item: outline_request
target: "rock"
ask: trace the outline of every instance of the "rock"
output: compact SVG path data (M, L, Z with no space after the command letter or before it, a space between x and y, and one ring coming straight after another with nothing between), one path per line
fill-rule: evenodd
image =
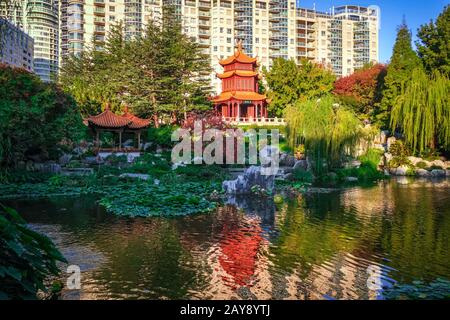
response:
M394 137L389 137L387 140L387 150L390 150L390 147L398 140Z
M420 177L430 177L431 175L431 174L428 170L422 169L417 169L416 171L416 175Z
M391 176L390 175L390 173L388 169L384 169L384 175L387 177Z
M391 153L385 153L384 156L384 165L388 165L391 160L392 160L393 156Z
M160 185L160 180L156 179L154 179L154 185Z
M308 165L307 160L297 160L294 165L293 168L295 170L304 170L306 171L308 167Z
M73 156L70 154L63 154L59 159L59 164L63 166L67 165L71 160Z
M239 175L237 179L223 182L222 186L226 193L231 195L246 194L252 194L252 187L258 187L269 191L273 191L274 185L275 175L264 175L263 172L264 168L255 166L252 166L246 170L243 175Z
M94 156L90 157L87 157L83 159L83 161L84 163L94 165L100 163L100 159Z
M383 144L381 145L387 144L387 140L389 135L389 131L385 130L382 130L380 133L380 144Z
M449 177L450 177L450 169L448 170L446 170L446 176Z
M446 175L446 170L436 170L436 169L431 171L431 176L434 177L445 177Z
M283 175L283 179L289 181L293 179L293 174L291 173L287 173Z
M287 154L282 154L280 157L280 166L292 167L294 166L296 162L296 158L294 156Z
M148 180L150 176L147 174L140 174L128 173L124 173L119 176L121 178L128 178L144 180Z
M345 180L347 182L358 182L359 179L356 177L346 177Z
M72 153L79 156L84 154L85 152L86 154L87 149L85 148L83 148L79 146L75 148L72 151Z
M345 164L345 167L348 168L359 168L361 165L361 161L356 160L352 160L352 161Z
M408 160L412 163L412 165L416 166L417 164L417 163L425 161L421 158L415 157L414 156L410 156L409 158L408 156Z
M440 167L444 169L448 168L446 167L446 163L444 161L440 160L435 160L431 162L431 165L434 166Z
M148 142L143 145L143 150L145 151L150 148L153 144L152 142Z
M61 167L59 164L53 163L46 163L42 165L42 167L37 171L40 171L46 173L59 174L61 171Z
M159 154L161 154L163 151L162 147L158 145L156 149L156 153Z
M392 168L390 171L390 172L392 175L401 176L407 176L410 171L410 168L407 166L401 166L397 168Z
M174 170L175 170L179 167L186 167L186 164L182 162L177 162L179 163L175 163L173 164L171 169Z
M34 163L30 160L29 159L26 163L26 169L27 171L31 171L34 170Z

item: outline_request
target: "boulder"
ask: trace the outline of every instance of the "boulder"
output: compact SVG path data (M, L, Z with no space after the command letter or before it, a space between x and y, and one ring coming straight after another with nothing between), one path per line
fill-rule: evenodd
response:
M79 156L82 155L87 152L87 148L83 148L79 146L75 148L72 151L72 153Z
M450 170L446 170L446 176L449 177L450 177Z
M390 150L390 147L398 140L394 137L389 137L387 140L387 150Z
M148 180L150 176L146 174L140 174L128 173L124 173L119 176L121 178L122 178L140 179L141 180Z
M430 177L431 175L431 174L428 170L422 169L417 169L416 171L416 175L419 177Z
M238 175L237 179L223 182L222 186L224 190L227 194L235 195L242 194L251 194L254 187L258 187L262 189L272 191L274 187L275 175L268 175L264 174L264 168L255 166L251 166L245 171L243 175Z
M293 173L287 173L283 175L283 180L287 180L288 181L293 180Z
M59 174L61 171L61 165L60 165L56 163L43 163L42 166L39 171L46 173L57 174Z
M150 148L153 144L152 142L148 142L143 145L143 150L145 151Z
M431 162L432 167L433 166L437 166L442 168L444 169L448 168L446 166L446 162L445 162L441 160L435 160Z
M418 157L410 156L409 158L408 156L408 160L412 163L412 165L416 166L417 164L417 163L425 161L423 159Z
M359 179L356 177L346 177L345 180L347 182L358 182Z
M294 167L292 166L294 166L296 162L296 158L293 156L288 154L282 153L280 157L280 166Z
M294 165L293 168L295 170L304 170L306 171L308 167L308 165L307 160L297 160Z
M64 166L68 164L71 160L73 156L70 154L63 154L59 159L59 161L58 161L60 165Z
M94 165L98 164L103 163L103 159L100 157L90 156L92 157L87 157L83 159L83 162L90 165Z
M401 166L397 168L392 168L390 171L390 172L392 175L401 176L407 176L410 170L408 166Z
M393 156L391 153L385 153L384 156L384 164L387 165L388 165L391 160L392 160Z
M431 172L431 176L434 177L445 177L446 175L446 170L432 170Z
M387 144L387 140L389 135L389 131L385 130L382 130L380 133L380 144L384 145Z

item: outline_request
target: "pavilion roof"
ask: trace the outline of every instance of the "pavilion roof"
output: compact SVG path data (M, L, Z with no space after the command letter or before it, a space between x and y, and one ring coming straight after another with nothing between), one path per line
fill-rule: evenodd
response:
M90 116L85 119L85 123L90 126L98 127L108 129L122 129L120 128L129 129L142 129L150 125L150 119L142 119L132 114L128 110L127 106L123 115L118 115L112 112L107 104L105 111L99 114L94 116Z
M220 95L213 98L212 101L216 103L221 102L227 101L233 99L233 98L237 100L246 100L259 101L266 100L266 95L265 95L250 91L228 91L226 92L222 92Z
M253 77L258 76L258 73L253 71L247 70L231 70L233 71L228 71L221 74L217 74L217 77L221 79L225 79L231 77L235 75L245 77Z
M238 48L237 49L233 55L227 58L220 60L219 63L223 66L231 64L235 62L246 63L252 63L252 64L257 62L257 58L253 58L247 55L243 52L241 40L238 44Z

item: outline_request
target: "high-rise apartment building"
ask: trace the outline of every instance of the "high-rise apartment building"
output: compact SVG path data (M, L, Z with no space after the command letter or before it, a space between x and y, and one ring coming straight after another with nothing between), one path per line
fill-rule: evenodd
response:
M22 68L31 72L33 71L33 64L34 42L31 37L18 27L7 20L0 17L0 62L12 66Z
M247 54L258 57L260 65L270 68L274 58L293 59L298 62L304 58L312 60L332 69L339 76L349 75L356 69L362 67L365 63L378 61L378 29L380 13L376 7L344 6L331 9L327 12L321 12L299 8L294 0L61 0L59 8L60 14L60 59L68 54L81 52L91 45L101 45L113 24L122 21L127 38L139 35L144 29L148 21L157 21L162 18L164 5L173 5L176 14L180 17L183 32L199 44L205 54L209 55L211 64L215 72L221 72L218 61L233 53L238 40L242 40L244 50ZM210 76L214 91L220 91L220 81L214 74Z
M58 72L58 62L59 50L58 46L59 30L58 7L58 0L15 0L7 2L3 2L0 7L0 17L4 18L19 27L34 39L34 55L33 68L35 73L44 81L50 81L53 75Z

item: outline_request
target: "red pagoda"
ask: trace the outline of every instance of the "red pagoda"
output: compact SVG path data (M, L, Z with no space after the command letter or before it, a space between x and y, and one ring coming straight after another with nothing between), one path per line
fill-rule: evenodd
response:
M221 113L223 118L234 118L238 121L247 121L251 119L267 118L267 99L265 95L258 93L258 84L257 59L249 56L244 53L242 49L242 43L240 40L237 49L233 55L218 62L224 67L224 73L216 75L222 80L222 93L212 99L215 108L217 112Z

